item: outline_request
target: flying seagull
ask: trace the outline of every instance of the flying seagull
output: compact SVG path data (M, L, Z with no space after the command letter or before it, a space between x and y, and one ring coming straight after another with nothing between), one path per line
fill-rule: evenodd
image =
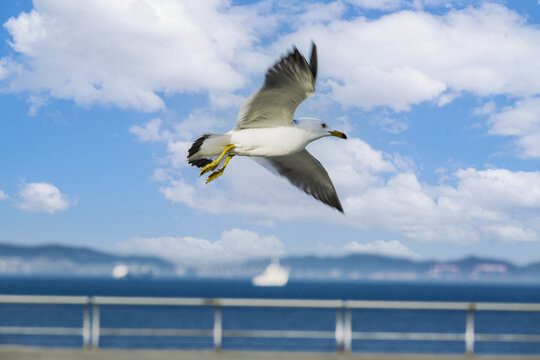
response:
M343 209L329 175L319 161L304 148L312 141L328 136L335 136L343 139L347 138L345 134L336 130L330 130L325 123L314 119L294 119L294 114L299 104L315 92L315 86L317 70L317 48L312 43L312 51L309 64L296 48L267 70L263 87L246 100L239 111L238 122L235 128L225 134L205 134L198 138L192 145L188 152L188 164L202 168L200 175L213 171L207 179L207 183L221 176L232 157L237 155L254 157L280 175L286 177L292 184L326 204L343 213Z

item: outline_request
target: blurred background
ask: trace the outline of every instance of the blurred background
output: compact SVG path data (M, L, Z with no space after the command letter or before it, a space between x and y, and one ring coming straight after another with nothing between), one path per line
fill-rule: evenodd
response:
M538 1L470 0L331 0L311 1L235 0L187 1L175 0L18 0L0 2L0 275L0 344L62 347L211 349L382 352L539 354L540 252L540 5ZM235 126L239 106L263 84L265 71L295 46L307 56L314 41L318 50L317 92L299 106L296 117L316 117L348 135L348 140L322 139L307 148L328 169L346 215L324 206L249 159L234 157L223 176L208 185L186 161L187 148L203 133L224 133Z
M540 331L540 263L518 266L501 260L472 257L446 262L415 260L368 254L271 258L258 258L245 261L185 266L173 263L155 256L129 256L58 245L38 246L3 245L1 249L0 266L0 342L5 345L15 345L76 348L209 350L216 348L227 350L327 352L465 354L539 354L538 335ZM476 341L470 339L468 333L475 333ZM63 295L51 301L50 295ZM44 333L36 334L36 329L44 329Z

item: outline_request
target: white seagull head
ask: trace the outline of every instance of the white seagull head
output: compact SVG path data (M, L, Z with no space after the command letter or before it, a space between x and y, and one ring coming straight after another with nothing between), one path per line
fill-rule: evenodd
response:
M304 130L312 135L313 140L315 140L327 136L334 136L343 139L347 139L347 136L343 133L339 131L330 129L326 123L318 119L314 118L301 118L299 119L294 119L294 124L295 126Z

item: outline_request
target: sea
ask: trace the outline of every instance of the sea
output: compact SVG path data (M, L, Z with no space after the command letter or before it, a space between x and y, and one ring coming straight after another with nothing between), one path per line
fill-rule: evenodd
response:
M0 294L166 297L229 298L375 300L540 303L540 283L490 283L478 282L464 283L365 281L290 281L285 287L255 287L250 280L129 278L123 279L66 277L0 277ZM214 308L207 307L142 306L109 305L100 307L101 328L213 329ZM465 333L466 311L412 310L362 310L352 311L352 327L354 332L426 332ZM300 330L335 331L335 309L251 308L227 308L223 309L223 330ZM82 305L69 305L0 304L0 327L17 326L82 327ZM475 332L487 334L540 334L540 312L476 311L475 316ZM352 340L352 352L387 353L465 353L464 341ZM300 351L333 352L337 349L334 339L278 339L230 338L224 337L222 345L223 350ZM213 349L213 338L181 337L101 336L100 348L159 349ZM82 347L81 336L35 335L17 335L0 333L0 345L16 345L50 347ZM540 342L489 342L476 341L475 354L540 354Z

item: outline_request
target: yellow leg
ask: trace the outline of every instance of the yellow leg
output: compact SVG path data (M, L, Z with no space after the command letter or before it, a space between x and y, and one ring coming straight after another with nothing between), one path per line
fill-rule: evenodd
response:
M233 148L234 148L234 145L231 144L226 147L225 148L219 157L211 163L203 167L199 175L200 176L201 176L209 171L214 169L219 163L226 153Z
M233 156L234 155L228 155L223 165L220 169L216 171L211 174L210 175L206 181L206 183L210 183L209 182L214 180L223 174L223 172L225 169L230 160Z

